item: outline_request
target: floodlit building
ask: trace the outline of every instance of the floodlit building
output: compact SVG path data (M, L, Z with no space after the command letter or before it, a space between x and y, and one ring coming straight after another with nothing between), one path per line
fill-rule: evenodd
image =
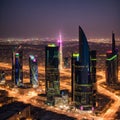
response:
M18 47L13 50L12 57L12 81L13 81L15 85L19 86L22 85L23 81L23 51L20 45L19 47Z
M39 83L38 82L38 68L37 57L36 57L32 55L29 56L29 61L30 75L30 83L32 84L33 88L34 88L38 87Z
M59 67L59 47L54 44L49 44L49 45L45 47L45 72L46 86L45 90L46 90L47 99L47 103L51 105L54 105L54 96L59 95L60 93L60 82Z
M115 36L113 32L112 35L112 50L108 51L107 50L106 57L107 55L106 64L106 83L109 85L113 85L117 83L118 81L118 49L116 49L115 44Z
M95 81L96 83L96 62L92 62L95 61L96 61L96 52L92 52L90 53L89 45L88 44L87 39L81 27L79 27L79 54L73 54L72 57L72 89L72 99L75 104L75 105L78 109L85 110L93 110L95 106L95 97L96 93L94 94L96 86Z

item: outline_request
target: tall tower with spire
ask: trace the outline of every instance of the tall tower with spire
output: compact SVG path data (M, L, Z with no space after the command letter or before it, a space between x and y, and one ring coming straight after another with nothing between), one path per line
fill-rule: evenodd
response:
M113 54L116 50L115 45L115 35L116 34L112 33L112 52Z
M106 62L106 83L111 86L112 85L116 84L118 81L118 49L116 49L115 42L115 35L116 34L112 33L112 50L106 52L106 57L107 55Z
M59 45L59 52L60 56L59 54L60 59L59 57L60 62L59 67L60 71L63 67L63 58L62 45L62 37L60 33L59 35L58 43Z
M96 60L96 52L90 52L89 46L87 40L87 39L81 27L79 26L79 57L76 57L76 59L72 65L72 95L72 99L75 104L75 105L78 109L85 110L93 110L95 106L96 101L95 100L95 88L94 90L96 79L95 81L95 76L93 81L93 76L91 75L96 75L91 72L93 72L92 70L96 68L94 66L96 65L95 62L91 61L91 59L90 54L92 54L92 59ZM95 55L93 54L95 53Z

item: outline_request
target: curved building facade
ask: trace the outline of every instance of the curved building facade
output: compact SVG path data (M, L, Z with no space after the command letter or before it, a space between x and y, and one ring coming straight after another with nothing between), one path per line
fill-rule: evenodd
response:
M95 95L97 95L93 93L95 92L94 89L96 80L95 80L91 79L93 78L93 74L94 76L96 75L95 73L94 75L92 70L97 68L96 67L95 68L96 64L92 64L95 62L91 61L90 57L91 59L94 55L93 54L95 53L95 55L94 60L96 60L96 56L96 52L91 52L90 53L89 47L86 36L85 35L81 27L79 27L79 61L77 56L76 58L76 61L74 61L74 64L72 68L73 69L72 72L72 99L75 103L75 106L80 109L83 110L91 110L95 108ZM94 77L94 79L96 79L96 77ZM96 70L94 72L96 73Z

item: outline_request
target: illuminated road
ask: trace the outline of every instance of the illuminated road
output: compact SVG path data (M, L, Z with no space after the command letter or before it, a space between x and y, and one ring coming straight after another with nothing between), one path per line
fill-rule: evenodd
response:
M104 71L102 71L98 73L101 77L102 75L102 79L97 82L97 88L98 92L105 95L109 97L113 100L114 100L114 104L113 102L109 108L108 108L106 112L101 115L101 117L105 118L106 119L111 119L115 118L115 114L117 111L120 105L120 97L118 96L114 93L106 89L99 85L103 82L105 82L105 76L103 75L105 75Z
M31 98L37 96L37 94L33 91L28 91L27 93L23 95L21 95L17 92L13 90L13 91L6 89L9 93L11 96L15 96L16 97L17 95L18 101L23 101L23 102L32 104L36 106L42 107L48 110L52 110L50 111L66 114L69 116L72 116L77 118L79 120L84 117L89 118L89 120L92 120L93 117L95 120L111 120L115 118L115 114L117 111L120 105L120 97L114 93L108 90L106 86L106 88L100 85L101 83L105 82L105 72L103 71L97 71L97 75L101 76L102 77L98 79L97 84L97 88L98 92L105 95L109 97L113 100L114 100L114 103L113 103L108 107L106 111L99 116L94 116L93 114L87 113L78 113L74 112L76 113L69 112L62 110L62 111L54 107L44 106L46 105L40 105L43 103L39 104L41 103L36 103L36 101L32 102L31 103ZM68 77L64 79L62 78L61 82L60 80L61 89L66 88L70 90L71 90L71 86L70 88L71 82L70 80L71 74L70 70L62 70L61 72L61 76L66 76ZM11 68L11 64L1 62L0 64L0 68L4 68L8 70L12 69ZM39 73L44 74L45 74L44 71L45 73L44 67L40 67L39 65ZM23 67L24 71L29 72L29 67L27 66L25 66ZM30 92L30 95L30 96L26 94L29 94L28 92ZM9 76L8 78L10 78ZM3 89L2 87L1 89Z

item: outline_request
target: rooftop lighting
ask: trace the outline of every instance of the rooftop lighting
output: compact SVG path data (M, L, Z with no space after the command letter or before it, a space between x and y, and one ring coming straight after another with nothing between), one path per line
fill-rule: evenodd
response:
M16 53L16 56L19 56L19 53Z
M116 58L117 56L118 55L114 55L113 57L106 59L109 61L110 61Z
M53 44L48 44L48 47L55 47L57 45Z
M95 61L98 60L94 58L90 60Z
M32 55L30 55L30 57L33 61L34 60L34 56Z
M73 53L73 57L79 57L79 53Z

